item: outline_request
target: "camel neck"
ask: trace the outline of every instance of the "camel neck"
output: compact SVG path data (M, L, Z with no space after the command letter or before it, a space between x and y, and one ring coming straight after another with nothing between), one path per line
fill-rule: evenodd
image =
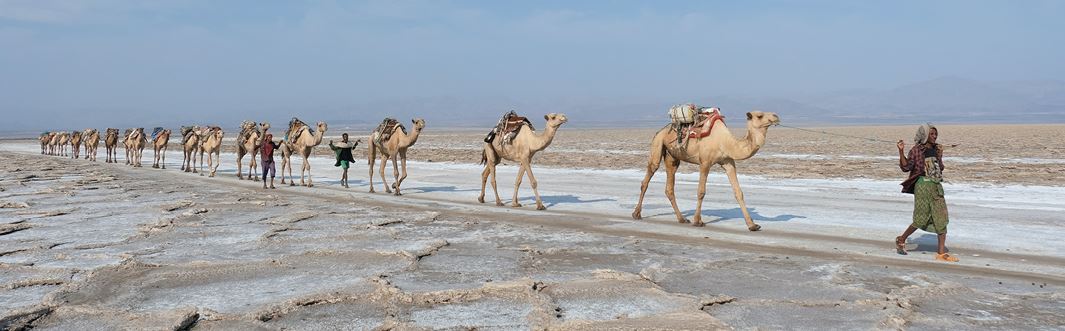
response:
M413 132L409 136L401 131L403 130L397 130L396 134L400 135L399 136L399 147L408 147L415 144L420 135L420 131L415 128Z
M545 123L546 128L544 132L538 135L534 134L531 145L532 150L537 151L542 150L548 147L552 142L558 128Z
M758 151L764 144L766 136L766 128L758 128L748 124L747 132L744 138L737 141L737 144L734 144L734 148L730 149L729 154L730 157L735 160L743 160L751 157L757 153Z

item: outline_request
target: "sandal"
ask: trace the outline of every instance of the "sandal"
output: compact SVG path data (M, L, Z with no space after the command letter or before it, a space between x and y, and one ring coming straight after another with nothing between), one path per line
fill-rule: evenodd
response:
M937 254L935 258L936 260L948 262L958 262L959 260L958 258L954 256L949 253L945 253L941 254Z
M895 243L896 245L896 250L897 254L902 255L908 255L908 254L905 249L905 241L906 240L901 237L896 237Z

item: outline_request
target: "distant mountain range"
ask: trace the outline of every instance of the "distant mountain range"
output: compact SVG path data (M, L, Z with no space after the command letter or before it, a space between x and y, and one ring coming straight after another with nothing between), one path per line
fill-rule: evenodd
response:
M573 126L593 127L652 126L665 124L669 105L688 102L720 107L728 118L739 119L749 110L776 111L786 123L808 125L910 124L928 121L941 123L1065 123L1065 82L1052 80L1042 81L986 82L958 77L942 77L885 90L859 89L798 97L710 95L684 100L666 100L659 103L621 100L554 100L539 102L518 102L504 98L478 100L448 97L388 100L354 107L346 112L359 114L358 118L332 118L335 122L351 123L357 126L371 126L385 116L408 117L419 114L438 127L486 127L492 125L503 112L512 108L527 116L536 117L548 112L563 112L569 116Z

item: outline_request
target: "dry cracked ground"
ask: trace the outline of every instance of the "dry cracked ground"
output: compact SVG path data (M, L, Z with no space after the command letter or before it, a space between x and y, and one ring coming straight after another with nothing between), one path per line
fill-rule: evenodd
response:
M0 329L68 330L89 329L234 330L339 329L421 330L632 329L1065 329L1065 295L1060 284L1046 284L989 275L956 273L868 262L841 262L829 256L790 256L689 241L624 236L585 230L566 219L533 223L501 215L473 215L431 208L409 208L305 188L283 188L266 192L230 179L210 179L178 173L15 153L0 153L0 231Z

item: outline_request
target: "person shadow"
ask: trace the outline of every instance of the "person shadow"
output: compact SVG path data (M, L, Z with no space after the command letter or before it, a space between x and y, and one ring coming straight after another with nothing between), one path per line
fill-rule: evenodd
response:
M914 238L912 235L910 240L909 238L909 243L916 243L917 247L907 250L910 251L927 252L938 253L938 235L933 233L924 233ZM945 251L950 252L949 247L947 247Z

